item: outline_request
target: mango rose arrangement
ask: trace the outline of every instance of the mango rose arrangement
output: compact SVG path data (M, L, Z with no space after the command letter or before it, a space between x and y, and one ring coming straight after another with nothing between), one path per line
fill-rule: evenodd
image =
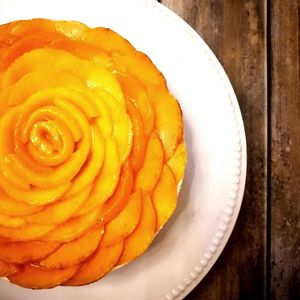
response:
M25 21L18 21L0 26L0 257L0 276L5 277L11 282L24 287L37 289L54 287L58 285L76 286L94 282L115 268L131 261L139 256L148 248L156 234L171 216L176 206L178 190L182 180L186 163L186 151L183 139L183 126L180 106L168 90L164 77L145 54L139 52L126 40L112 30L104 28L90 28L78 22L58 21L36 19Z

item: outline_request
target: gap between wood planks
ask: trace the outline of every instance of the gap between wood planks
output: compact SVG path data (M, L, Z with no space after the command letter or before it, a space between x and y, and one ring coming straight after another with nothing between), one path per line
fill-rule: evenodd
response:
M272 216L271 204L272 198L271 200L272 176L271 164L272 154L272 116L271 118L272 111L272 107L271 94L272 88L270 83L271 69L271 53L270 30L271 26L270 17L270 0L266 0L265 21L265 45L266 43L265 52L266 61L265 72L265 86L267 87L265 91L266 95L265 96L267 100L267 105L266 120L267 124L266 129L267 130L266 135L266 148L267 146L266 153L267 168L266 172L267 176L266 191L266 228L265 263L266 283L265 294L264 296L266 300L271 299L271 223L271 214Z

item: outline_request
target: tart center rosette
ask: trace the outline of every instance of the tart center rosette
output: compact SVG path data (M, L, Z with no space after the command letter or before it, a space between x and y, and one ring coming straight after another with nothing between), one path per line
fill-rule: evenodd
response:
M181 111L178 102L168 91L164 77L145 54L139 52L126 40L112 30L104 28L90 28L78 22L56 21L36 19L27 21L18 21L0 26L0 257L0 276L5 276L13 283L30 288L48 288L60 285L81 285L96 281L116 267L124 264L139 256L148 248L157 232L171 216L177 204L177 190L182 180L186 163L186 158Z

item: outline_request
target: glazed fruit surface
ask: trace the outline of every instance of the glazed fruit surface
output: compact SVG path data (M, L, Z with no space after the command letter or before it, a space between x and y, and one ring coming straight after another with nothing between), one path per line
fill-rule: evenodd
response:
M137 50L124 38L108 28L90 28L78 22L36 19L25 21L18 21L0 26L0 257L0 275L21 286L34 289L50 288L59 285L83 285L96 281L118 266L128 263L146 251L156 234L171 216L176 207L178 194L177 190L182 180L186 163L186 150L183 138L183 124L181 110L178 102L169 92L164 77L147 56Z

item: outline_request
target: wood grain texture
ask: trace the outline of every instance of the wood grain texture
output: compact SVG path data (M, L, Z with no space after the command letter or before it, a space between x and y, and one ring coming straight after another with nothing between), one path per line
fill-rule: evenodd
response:
M202 37L211 48L222 64L229 77L234 88L242 111L246 132L248 148L248 171L245 195L239 217L232 235L225 249L215 265L205 278L186 299L211 299L265 299L266 241L266 230L267 146L267 119L266 48L266 1L260 0L223 0L162 0L161 2L187 21Z
M275 0L270 2L270 82L272 105L271 115L272 131L272 160L271 171L272 175L271 212L270 220L271 224L271 299L277 300L294 299L300 299L300 158L299 154L300 144L300 63L300 0Z

